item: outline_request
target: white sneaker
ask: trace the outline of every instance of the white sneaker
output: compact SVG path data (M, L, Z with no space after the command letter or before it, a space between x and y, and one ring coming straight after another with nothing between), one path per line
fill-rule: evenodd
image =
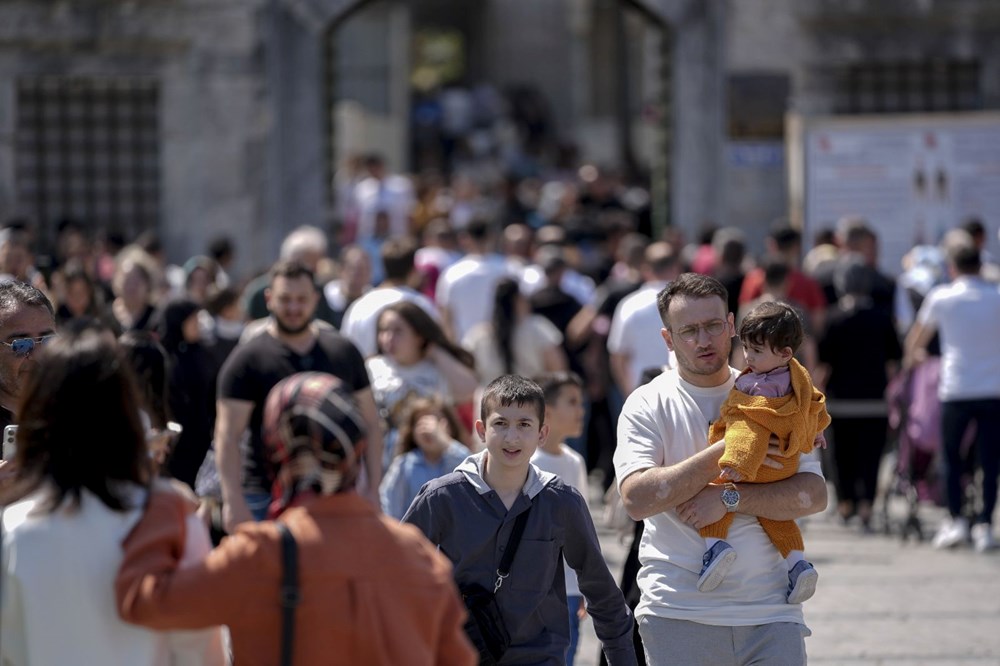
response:
M965 542L969 539L969 525L967 519L961 517L947 519L938 530L932 542L933 547L940 549L950 548Z
M981 553L996 548L997 544L992 533L992 525L985 523L978 523L972 527L971 533L975 551Z

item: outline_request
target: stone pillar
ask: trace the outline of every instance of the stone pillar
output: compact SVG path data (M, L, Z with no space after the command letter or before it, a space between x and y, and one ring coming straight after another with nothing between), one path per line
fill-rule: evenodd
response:
M326 229L329 216L329 206L327 180L329 146L325 140L327 116L324 88L325 72L323 31L316 24L304 21L280 4L272 4L265 19L266 82L271 111L271 130L268 136L266 193L268 225L266 235L274 259L282 238L292 229L305 223Z
M672 223L683 230L688 241L693 240L702 224L710 220L718 224L723 224L725 182L724 141L725 119L725 33L724 24L725 0L660 0L660 9L673 27L674 45L672 112L674 122L672 168Z

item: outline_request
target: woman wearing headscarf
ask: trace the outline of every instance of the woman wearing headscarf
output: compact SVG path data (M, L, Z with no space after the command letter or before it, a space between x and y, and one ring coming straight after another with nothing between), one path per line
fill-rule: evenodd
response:
M214 358L202 343L199 322L201 307L192 300L183 298L166 302L157 314L157 333L170 361L168 391L170 413L183 428L167 461L169 474L193 488L199 470L211 445L214 427L214 411L216 371Z
M274 482L270 521L242 524L198 565L179 568L176 553L181 535L170 515L189 511L181 497L162 493L154 497L157 516L151 509L125 543L125 556L115 585L119 609L125 620L152 628L195 628L224 622L230 629L235 662L245 665L282 663L282 547L279 523L292 534L297 545L298 599L294 622L292 662L298 666L352 664L476 664L476 657L462 629L466 613L453 583L450 564L417 531L382 515L354 490L365 448L365 428L351 397L338 378L320 373L299 373L279 382L268 395L264 415L265 446Z

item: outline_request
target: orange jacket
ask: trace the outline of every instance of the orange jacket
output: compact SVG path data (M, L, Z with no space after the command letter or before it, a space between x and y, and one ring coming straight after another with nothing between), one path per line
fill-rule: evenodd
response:
M478 658L462 629L467 614L455 587L450 563L415 528L378 515L368 501L353 493L315 498L306 505L290 509L281 516L298 543L300 596L296 617L294 662L297 666L355 664L475 665ZM280 585L282 572L280 536L273 522L241 525L198 565L176 569L184 541L183 516L190 508L187 501L172 493L156 492L143 518L124 543L124 557L116 582L116 596L122 619L148 627L187 629L223 624L230 628L235 662L241 666L279 664L281 629Z
M719 462L720 467L729 467L739 471L746 482L770 482L787 478L797 471L799 454L812 451L814 440L832 422L825 406L825 396L814 386L807 370L794 357L789 363L792 393L776 398L748 395L733 387L720 409L720 418L712 424L709 443L725 437L725 451ZM778 437L781 458L787 459L781 471L762 465L767 453L771 433Z

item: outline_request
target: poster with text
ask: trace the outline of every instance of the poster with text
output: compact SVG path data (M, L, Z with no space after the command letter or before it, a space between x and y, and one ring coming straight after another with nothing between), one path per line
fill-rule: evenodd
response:
M898 275L902 257L914 244L937 243L945 232L977 217L987 227L988 248L996 255L997 229L1000 224L1000 114L973 114L967 115L870 117L843 119L808 120L802 124L803 173L803 233L807 248L815 232L825 227L834 227L839 219L853 214L865 218L880 238L880 269Z

